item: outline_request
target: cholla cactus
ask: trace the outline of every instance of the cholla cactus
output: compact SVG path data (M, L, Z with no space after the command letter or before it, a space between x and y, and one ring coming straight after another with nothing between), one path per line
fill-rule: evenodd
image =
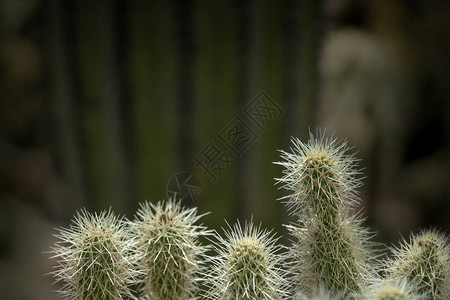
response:
M197 287L198 275L202 268L202 260L206 247L200 245L199 237L210 234L206 227L194 224L203 216L197 214L197 208L183 209L179 202L170 199L165 202L159 202L155 205L145 202L137 212L137 220L130 223L137 237L138 251L140 258L139 265L144 275L141 291L144 298L162 300L174 300L189 299L194 296Z
M348 147L345 141L340 144L336 139L326 139L322 134L320 138L316 138L311 134L308 144L304 144L299 140L295 138L292 141L294 145L293 154L281 150L281 157L283 161L275 163L284 166L282 178L277 179L283 188L291 192L287 197L280 198L284 200L287 199L286 204L291 213L302 220L307 220L313 215L319 215L319 217L336 217L339 211L347 211L349 206L350 207L360 202L355 189L361 185L360 181L356 176L360 173L357 169L357 160L354 155L347 154Z
M288 292L286 288L286 282L284 278L285 273L277 266L283 261L284 256L278 252L282 247L275 244L277 240L271 235L271 231L261 230L250 221L242 228L239 222L234 225L234 227L229 226L229 231L225 231L226 238L216 235L218 243L214 243L216 252L219 253L217 257L212 258L212 269L207 276L206 284L209 288L206 295L206 299L249 300L261 300L284 299Z
M334 297L348 297L360 293L370 282L375 274L371 264L371 245L369 232L360 226L362 221L357 215L349 216L349 211L359 200L356 189L361 183L356 176L358 172L354 155L347 155L348 148L345 142L340 144L334 139L329 140L322 135L317 139L312 136L307 145L296 139L293 140L294 146L293 153L281 152L284 161L277 163L285 167L284 176L277 181L292 194L281 199L287 199L287 206L298 219L299 223L288 226L290 233L296 237L296 241L291 248L290 255L293 261L292 273L296 284L296 288L309 297L321 286L326 287Z
M400 281L400 280L393 281L391 280L384 280L377 283L373 288L373 292L365 299L382 300L415 300L424 299L422 294L418 295L417 287L411 283L405 280Z
M67 299L82 300L87 299L93 300L98 299L122 299L122 296L132 296L128 286L138 274L134 265L136 258L133 252L134 240L125 228L122 219L117 218L110 209L99 214L91 214L84 209L77 214L73 224L68 228L61 228L56 236L60 239L52 249L53 257L59 258L57 270L52 272L57 281L63 281L64 285L60 293Z
M294 295L294 300L332 300L336 298L330 294L328 290L321 286L314 291L308 296L299 291L297 291Z
M303 226L295 225L287 226L292 235L296 238L290 250L290 256L293 260L293 264L290 270L293 276L293 280L298 284L298 288L310 298L321 285L337 298L358 294L370 283L373 272L370 263L370 255L367 231L359 226L360 220L353 217L333 224L333 226L326 225L319 220L313 219L309 222L304 222Z
M419 287L419 292L427 294L428 299L450 299L450 246L447 245L448 241L446 237L435 230L426 230L416 235L411 235L410 242L403 240L399 248L393 248L394 258L388 262L386 268L389 277L394 279L407 280L417 283Z

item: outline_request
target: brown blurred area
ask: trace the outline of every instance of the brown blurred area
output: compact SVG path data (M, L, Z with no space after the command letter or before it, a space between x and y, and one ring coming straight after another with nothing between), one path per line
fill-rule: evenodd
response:
M390 244L420 228L435 227L449 233L450 223L450 51L450 5L448 1L360 0L314 1L249 1L128 1L0 0L0 299L58 299L51 276L44 276L55 264L47 252L54 242L55 227L68 225L76 211L84 207L91 211L111 208L131 219L140 201L157 202L167 197L167 182L179 171L194 172L202 181L202 197L196 204L201 212L212 211L203 221L205 225L217 229L236 219L251 218L286 235L282 224L290 220L283 205L275 200L284 194L274 184L273 178L281 176L281 169L271 163L279 160L277 149L289 149L291 135L306 140L309 132L319 127L338 138L346 138L361 160L364 186L361 190L362 207L368 225L378 232L377 241ZM195 168L193 159L260 91L265 91L284 111L284 116L270 122L264 130L257 131L259 138L214 183Z

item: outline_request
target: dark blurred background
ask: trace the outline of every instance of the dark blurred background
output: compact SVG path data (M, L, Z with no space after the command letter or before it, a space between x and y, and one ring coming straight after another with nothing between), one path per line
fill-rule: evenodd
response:
M282 169L271 163L279 160L277 149L289 149L291 135L307 141L309 129L326 128L328 135L346 139L358 154L365 178L361 194L366 224L378 232L376 240L390 244L422 228L435 227L447 232L450 227L450 83L450 5L448 1L357 0L317 1L313 0L253 1L192 1L82 0L78 1L0 0L0 299L58 299L50 276L44 276L55 263L46 252L54 242L55 227L68 225L76 211L83 207L95 212L111 207L119 214L132 219L140 201L163 201L172 192L190 196L183 199L185 206L198 206L200 213L212 211L202 219L207 226L218 229L228 221L251 218L286 235L281 224L290 222L285 207L275 199L285 195L274 184ZM186 185L172 185L187 178Z

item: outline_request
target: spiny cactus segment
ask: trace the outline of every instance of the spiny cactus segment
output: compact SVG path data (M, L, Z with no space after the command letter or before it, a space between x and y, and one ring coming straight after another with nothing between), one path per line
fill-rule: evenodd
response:
M290 250L293 266L290 270L296 289L308 296L312 296L313 292L322 286L329 290L332 295L342 295L346 297L360 293L371 281L374 275L374 269L370 266L372 245L368 231L361 227L362 219L357 215L350 216L350 209L359 202L356 189L361 185L360 180L356 177L359 173L354 155L347 154L348 148L346 142L339 143L336 139L326 139L323 134L318 138L311 136L307 145L297 139L293 139L293 153L281 152L281 157L284 161L277 163L284 166L284 176L278 179L278 183L285 189L289 191L289 195L283 198L287 204L288 208L297 219L298 223L287 226L295 240Z
M337 223L331 228L316 220L301 225L291 225L287 226L291 234L296 238L289 252L293 264L289 270L299 290L310 297L321 285L335 296L361 293L364 287L370 284L374 271L370 264L370 243L367 239L370 235L359 224L360 220L352 218Z
M399 248L393 248L394 258L387 263L386 270L390 278L402 280L407 280L418 284L420 293L427 294L427 299L450 299L450 249L447 238L442 234L435 230L425 230L418 234L412 234L409 242L403 239Z
M60 292L66 299L91 299L120 299L124 296L132 296L129 286L139 274L135 269L136 256L133 251L134 245L134 238L130 235L121 219L117 218L110 209L95 215L83 210L77 214L72 225L68 228L61 228L56 236L59 240L52 249L53 257L58 258L58 268L53 273L57 282L62 281L64 286Z
M379 282L372 288L373 292L369 293L369 297L366 296L365 299L382 300L414 300L425 299L422 294L418 292L417 286L406 280L394 280L384 279Z
M209 289L205 295L207 299L265 300L280 299L284 299L287 295L289 291L285 288L286 280L284 279L285 273L279 268L279 264L284 260L284 256L278 253L282 247L275 244L277 240L271 233L271 231L263 230L256 226L250 221L242 227L239 222L225 231L225 238L216 235L217 243L215 243L215 250L219 255L211 259L212 267L210 273L206 274L206 283Z
M147 299L172 300L190 299L195 295L199 275L202 269L203 261L202 257L207 248L200 244L199 237L211 234L204 226L194 224L204 215L197 215L197 208L184 209L179 202L170 199L165 202L159 202L155 205L145 202L137 212L137 219L130 223L137 238L137 250L140 257L139 264L139 269L145 274L141 286L141 292Z
M356 176L360 173L357 169L357 160L353 154L347 154L348 148L346 142L339 143L336 139L326 139L323 134L317 139L311 134L307 145L296 138L292 139L293 144L292 153L281 151L282 162L275 162L284 167L283 176L277 180L281 187L289 191L288 195L282 198L293 215L303 220L317 214L328 217L337 215L339 211L346 210L359 202L356 190L361 184L360 179Z

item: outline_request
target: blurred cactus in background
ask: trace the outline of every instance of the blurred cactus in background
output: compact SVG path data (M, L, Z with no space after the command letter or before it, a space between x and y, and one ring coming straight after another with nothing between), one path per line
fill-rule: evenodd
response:
M271 235L271 231L263 230L256 226L251 221L242 228L239 222L237 223L227 231L225 231L225 238L215 235L218 243L214 243L216 252L219 253L217 257L212 258L212 266L210 273L206 274L206 284L209 289L206 294L206 299L266 300L279 299L284 299L288 294L288 289L286 289L285 272L280 269L280 265L284 260L284 255L279 253L282 247L276 244L277 239Z
M204 215L197 215L197 208L184 209L176 200L170 199L164 202L159 202L155 205L145 202L137 212L137 219L131 225L137 239L137 250L139 257L139 268L144 275L140 291L146 299L173 300L191 299L196 291L199 273L202 269L203 262L202 258L207 248L200 244L199 237L210 234L206 227L194 224Z
M387 280L385 279L376 284L372 289L373 291L372 296L371 294L365 295L364 299L383 300L413 300L424 299L423 294L419 294L416 286L412 284L405 280Z
M360 180L356 177L359 173L356 167L356 160L354 156L347 154L348 148L346 142L338 143L337 139L326 139L322 133L316 138L311 134L309 142L305 144L296 139L293 140L294 146L293 153L281 152L282 162L277 163L285 167L284 174L278 181L290 194L282 199L287 200L287 206L300 223L287 226L291 233L295 238L290 253L293 263L291 270L296 289L310 297L315 290L323 286L335 296L340 295L344 297L357 294L370 284L374 277L374 270L371 264L371 250L370 235L367 230L361 227L362 219L356 214L350 216L350 210L358 201L356 188L361 185Z
M64 285L60 293L67 299L106 299L111 300L120 299L124 296L133 296L128 286L139 276L135 268L137 256L133 250L135 245L135 240L129 233L121 219L117 218L111 210L95 215L83 210L75 216L74 224L67 228L61 228L56 236L60 239L52 249L54 257L58 258L58 269L52 272L57 281L63 281Z
M293 299L296 300L331 300L337 298L336 296L331 295L329 291L322 286L321 287L316 289L312 292L311 292L309 296L303 293L299 290L295 291Z

